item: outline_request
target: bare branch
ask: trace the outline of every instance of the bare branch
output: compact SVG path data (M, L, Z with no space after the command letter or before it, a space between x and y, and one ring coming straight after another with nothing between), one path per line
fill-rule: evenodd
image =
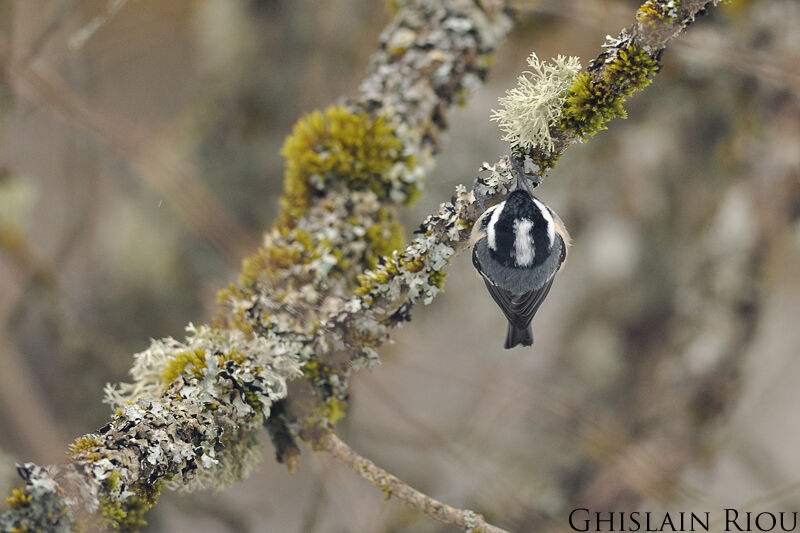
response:
M470 510L458 509L437 500L416 489L357 453L334 433L330 431L321 441L322 449L326 451L341 461L357 474L371 483L384 492L387 498L395 497L411 507L442 523L454 525L465 531L473 533L508 533L507 531L486 522L482 516Z

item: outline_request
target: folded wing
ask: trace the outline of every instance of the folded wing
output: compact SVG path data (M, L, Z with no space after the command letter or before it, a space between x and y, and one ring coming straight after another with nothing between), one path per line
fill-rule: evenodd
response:
M495 285L484 276L482 275L486 286L491 296L501 309L508 320L512 324L517 328L523 329L528 326L549 292L555 276L552 277L539 288L520 295L515 295Z

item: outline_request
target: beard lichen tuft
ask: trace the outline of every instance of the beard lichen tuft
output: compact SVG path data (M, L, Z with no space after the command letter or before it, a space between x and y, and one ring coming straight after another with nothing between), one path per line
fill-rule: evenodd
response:
M532 70L524 72L518 79L517 87L507 91L504 97L499 98L501 109L492 111L492 118L506 134L502 139L525 150L531 150L538 147L549 151L554 147L549 128L557 124L561 115L563 105L573 80L582 67L577 57L565 57L560 55L550 63L540 61L534 52L527 61Z

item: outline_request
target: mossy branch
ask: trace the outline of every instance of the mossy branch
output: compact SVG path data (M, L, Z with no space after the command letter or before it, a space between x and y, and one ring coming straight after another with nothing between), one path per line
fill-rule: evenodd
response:
M485 78L490 56L512 25L503 1L444 0L444 2L406 2L384 34L358 98L302 118L285 144L287 167L284 210L259 251L246 260L238 283L220 294L221 312L214 326L189 327L185 340L161 339L137 355L130 383L107 388L106 399L115 409L111 422L96 432L77 439L70 448L68 465L44 468L29 463L18 467L24 484L8 501L12 508L0 516L1 531L74 531L91 520L121 531L136 531L143 522L143 512L154 503L162 486L183 490L212 486L219 487L243 478L259 459L259 433L265 421L281 461L294 470L299 459L296 438L311 440L344 415L347 404L347 375L352 368L316 346L318 333L326 329L327 315L345 306L359 284L358 275L404 244L396 210L414 200L438 148L447 108ZM377 347L386 332L354 329L339 336L350 346Z
M512 152L526 172L540 181L571 144L584 141L597 133L606 129L609 121L627 116L623 105L627 98L648 86L659 70L661 55L668 44L687 27L707 8L719 4L724 0L647 0L637 10L634 24L622 30L616 38L609 36L603 46L603 51L589 65L588 71L578 74L567 92L560 119L552 122L548 142L535 145L518 144L512 147Z
M467 247L470 230L481 211L472 194L462 187L419 227L420 236L400 251L396 207L408 204L417 195L446 125L445 110L485 77L490 55L511 26L502 1L447 0L440 2L408 2L385 33L357 99L301 119L286 144L287 167L284 212L258 252L246 260L238 283L220 294L221 313L213 327L190 328L186 340L162 339L137 356L130 383L107 389L107 400L117 409L111 422L96 433L79 438L71 447L71 464L54 470L28 464L19 468L26 485L13 497L12 509L0 516L2 530L74 531L80 521L100 513L111 527L132 532L140 526L144 509L154 503L161 485L189 489L238 480L257 462L258 431L266 420L281 461L297 468L297 438L370 471L401 491L402 482L356 456L330 433L330 427L346 412L350 372L377 363L377 350L393 325L408 319L411 306L421 298L427 304L442 290L446 267L452 257ZM553 150L532 149L527 152L542 176L570 144L601 130L609 119L623 115L622 100L648 83L657 70L660 51L712 1L648 1L640 8L635 25L610 42L586 73L577 75L566 99L561 124L552 132ZM477 186L485 198L505 194L514 177L507 156L493 165L483 164ZM407 497L431 504L435 501L408 487ZM480 518L448 507L465 524Z

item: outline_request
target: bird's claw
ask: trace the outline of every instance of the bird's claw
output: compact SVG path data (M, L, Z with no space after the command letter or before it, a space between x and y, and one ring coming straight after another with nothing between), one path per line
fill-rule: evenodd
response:
M477 177L473 182L472 189L473 195L478 204L481 209L481 211L485 211L485 207L484 203L485 197L480 191L479 187L479 183L480 177Z
M523 168L524 166L513 152L509 154L509 158L512 169L517 173L517 187L521 187L531 194L533 194L533 190L543 181L543 177L540 175L535 175L527 174Z

